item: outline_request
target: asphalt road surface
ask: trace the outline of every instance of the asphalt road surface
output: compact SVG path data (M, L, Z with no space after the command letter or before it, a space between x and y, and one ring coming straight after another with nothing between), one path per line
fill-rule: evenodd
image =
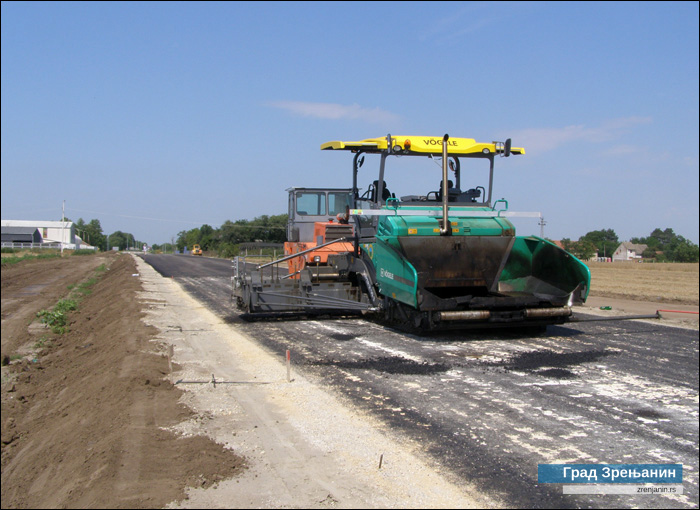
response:
M524 336L515 332L447 333L413 336L361 318L334 320L287 320L244 322L231 299L232 261L189 256L145 255L144 259L165 277L172 277L217 315L280 356L289 348L295 366L394 429L418 443L448 471L519 508L614 508L623 507L658 508L698 508L698 331L669 327L646 321L585 322L549 327L544 335ZM564 495L560 484L538 484L538 464L683 464L683 495Z

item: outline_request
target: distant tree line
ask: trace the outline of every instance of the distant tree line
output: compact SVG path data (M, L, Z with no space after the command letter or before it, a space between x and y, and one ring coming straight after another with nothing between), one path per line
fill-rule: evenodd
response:
M92 219L88 224L80 217L74 224L77 235L88 244L96 247L103 251L110 250L115 247L121 250L125 250L129 248L139 247L143 246L144 242L136 240L133 234L119 231L114 232L108 235L104 235L99 219ZM66 217L65 221L72 221Z
M656 228L648 237L638 238L633 238L629 241L636 244L646 244L649 248L642 254L644 258L655 259L659 261L682 262L698 262L700 257L699 254L699 247L690 241L682 236L675 234L671 228L666 228L663 232L660 228Z
M700 248L696 245L682 236L675 234L671 228L662 229L657 228L646 237L637 237L630 239L630 243L647 245L647 248L642 255L643 259L653 260L660 262L700 262ZM613 229L590 231L575 242L568 238L562 239L562 247L577 257L583 260L589 259L597 254L600 257L612 257L616 249L621 243Z
M251 220L226 221L217 229L205 224L198 228L179 232L175 243L154 244L149 247L154 251L172 252L176 249L182 252L186 247L190 248L195 244L199 244L204 251L223 257L230 257L238 255L238 246L242 243L259 241L269 243L285 243L286 237L287 214L269 216L264 215ZM74 222L77 235L88 244L104 251L116 248L120 250L142 246L147 243L136 239L133 234L120 231L114 232L108 235L104 234L99 219L92 219L87 223L81 218ZM64 221L71 221L68 217Z
M278 243L284 243L286 239L287 214L269 216L263 215L252 220L225 221L220 227L215 229L209 225L205 224L200 227L178 233L175 248L182 252L185 248L190 249L195 244L199 244L203 251L226 258L230 258L239 254L239 244L253 242ZM155 250L167 251L167 247L155 245L151 248Z

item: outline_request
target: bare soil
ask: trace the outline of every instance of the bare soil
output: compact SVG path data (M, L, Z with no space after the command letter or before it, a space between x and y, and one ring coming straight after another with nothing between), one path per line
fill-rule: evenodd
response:
M204 436L183 437L165 429L190 417L194 413L179 402L182 391L162 379L168 372L168 360L151 340L156 331L138 319L143 316L136 293L141 287L132 256L104 255L30 261L2 269L2 502L2 508L86 507L157 508L185 497L184 487L206 486L235 475L245 467L243 459ZM69 333L58 336L34 322L37 311L50 308L69 294L68 286L91 278L101 263L110 267L70 316Z
M204 435L183 433L184 424L202 421L179 388L171 383L167 348L157 337L159 330L143 321L147 307L143 299L144 287L133 256L109 253L92 256L73 256L60 259L27 261L2 269L2 493L1 508L89 507L144 508L185 505L194 488L216 487L222 480L240 480L251 492L267 490L260 471L251 476L249 462L237 452ZM697 312L697 298L676 298L672 304L647 298L632 300L595 291L595 286L587 310L599 313L645 313L652 308L684 307ZM36 314L72 294L68 286L83 282L101 274L90 292L80 300L78 310L70 314L69 333L56 335L37 321ZM298 506L311 507L337 506L334 499L321 493L315 500L283 502L275 498L236 500L236 492L219 490L219 500L212 500L211 490L203 501L209 506L250 507ZM346 506L359 506L373 500L378 507L393 504L423 508L426 501L397 499L387 490L388 499L369 499L380 492L368 489L366 499L345 499ZM309 476L328 484L329 467L319 462ZM431 496L432 506L466 506L465 500L441 500ZM434 479L422 485L444 495L447 490ZM275 416L272 435L282 435L284 425ZM663 320L697 328L697 319L689 324L666 315ZM386 486L396 485L388 471L382 474ZM403 475L407 482L415 480L413 472ZM298 493L303 494L305 486L299 481ZM614 310L600 311L603 305L611 306ZM109 270L95 271L104 264ZM299 391L287 386L286 392Z

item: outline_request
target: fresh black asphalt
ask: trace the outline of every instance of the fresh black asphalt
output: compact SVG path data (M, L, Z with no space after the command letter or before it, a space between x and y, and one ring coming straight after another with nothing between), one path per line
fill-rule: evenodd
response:
M184 288L222 318L281 358L289 348L295 369L325 385L360 411L370 414L417 449L430 455L442 471L518 508L698 508L698 332L641 321L586 322L549 327L545 334L533 336L517 332L454 332L421 336L409 335L361 318L243 322L231 299L232 261L188 256L147 255L143 258L164 276L175 278ZM537 483L538 463L603 464L684 464L683 496L637 495L563 495L561 485Z

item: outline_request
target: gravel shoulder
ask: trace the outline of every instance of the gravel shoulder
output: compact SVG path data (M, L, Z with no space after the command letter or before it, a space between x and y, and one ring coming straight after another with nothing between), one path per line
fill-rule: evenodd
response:
M276 359L196 302L173 281L163 278L139 258L138 265L144 287L143 300L156 295L162 302L151 306L145 321L161 331L157 338L174 347L174 361L178 364L170 379L186 390L183 401L197 413L195 418L177 425L175 429L182 434L207 435L246 458L250 467L241 476L219 483L216 488L188 489L188 499L169 506L180 508L220 507L261 508L282 507L305 508L404 508L499 507L498 502L472 495L468 486L459 487L442 476L439 471L420 455L420 445L403 443L380 424L354 410L295 371L292 360L289 382L285 360Z

